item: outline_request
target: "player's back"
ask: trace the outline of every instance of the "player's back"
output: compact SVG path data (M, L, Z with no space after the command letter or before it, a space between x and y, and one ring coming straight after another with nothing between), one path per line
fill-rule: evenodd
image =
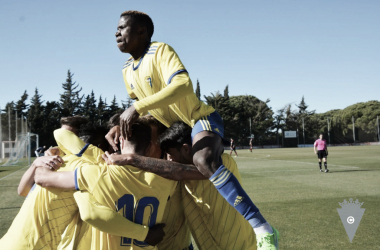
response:
M35 184L29 193L8 231L0 241L1 249L55 249L60 242L62 234L71 220L78 212L78 208L73 197L73 191L69 191L52 188L48 190ZM62 166L59 171L72 171L84 161L74 155L62 157L65 162Z
M182 191L184 211L192 234L195 241L200 249L222 249L226 250L235 249L256 249L256 238L253 229L240 213L237 212L219 193L213 184L207 179L202 181L184 181L184 187ZM240 182L241 178L235 162L228 154L222 154L223 165L231 171Z
M151 173L146 172L131 166L121 166L101 164L101 168L78 168L76 171L76 184L79 190L86 190L90 192L98 202L116 210L129 220L142 225L152 226L162 222L164 211L168 198L174 192L177 182L168 180ZM137 240L118 236L114 236L101 232L93 228L92 233L94 237L91 244L91 249L110 249L114 250L121 249L155 249L155 248Z

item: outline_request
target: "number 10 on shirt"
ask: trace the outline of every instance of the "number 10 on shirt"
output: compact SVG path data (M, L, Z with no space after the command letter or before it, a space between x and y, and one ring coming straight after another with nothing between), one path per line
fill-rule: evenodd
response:
M148 221L148 227L152 227L156 222L157 213L159 204L159 200L155 197L144 197L137 201L135 205L134 200L134 196L131 194L126 194L118 199L116 206L118 211L123 209L123 216L129 220L138 224L142 224L144 220L144 213L147 209L147 216L149 216ZM147 243L129 238L125 237L122 237L121 242L121 246L130 246L133 240L134 245L142 247L149 246Z

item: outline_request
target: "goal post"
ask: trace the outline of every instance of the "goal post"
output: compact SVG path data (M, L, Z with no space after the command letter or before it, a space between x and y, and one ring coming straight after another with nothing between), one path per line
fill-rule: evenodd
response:
M1 166L13 166L21 161L25 161L29 165L31 165L32 148L35 144L37 149L39 146L38 134L27 132L29 133L18 133L15 141L2 141L1 144L2 153L1 158L7 161Z

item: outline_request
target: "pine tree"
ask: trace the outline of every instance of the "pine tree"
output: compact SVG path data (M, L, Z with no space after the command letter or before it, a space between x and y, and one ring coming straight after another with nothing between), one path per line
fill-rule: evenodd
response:
M54 101L47 101L44 108L43 115L43 130L41 135L40 133L40 139L41 145L51 146L56 145L56 144L53 133L54 130L60 127L60 118L61 118L59 110L59 106L58 102Z
M29 105L28 105L24 102L27 100L28 96L27 91L25 90L23 95L21 96L20 100L16 102L15 109L17 111L18 115L18 117L25 117L27 114L27 110Z
M29 127L31 132L34 133L41 135L43 134L43 122L44 118L43 113L44 111L43 102L41 99L42 95L39 95L38 89L36 87L35 92L35 93L31 100L31 104L29 108L28 117Z
M197 80L196 95L199 100L201 100L201 96L200 85L198 78Z
M81 115L85 116L86 117L91 121L95 121L97 117L97 106L94 92L92 91L90 95L87 95L84 102L83 102Z
M76 82L73 82L73 74L72 74L69 69L67 73L67 78L65 83L62 83L62 88L64 89L64 93L60 95L60 103L61 115L64 116L71 116L75 115L79 113L81 109L81 103L84 95L80 96L80 91L82 90Z
M97 119L100 124L105 124L103 123L108 121L105 118L104 120L104 115L105 115L107 111L106 109L107 107L106 101L107 100L103 101L101 95L99 98L97 109Z
M109 118L116 114L116 113L120 112L120 108L117 102L116 97L115 95L114 97L109 107L108 106L108 111L110 114L109 113Z

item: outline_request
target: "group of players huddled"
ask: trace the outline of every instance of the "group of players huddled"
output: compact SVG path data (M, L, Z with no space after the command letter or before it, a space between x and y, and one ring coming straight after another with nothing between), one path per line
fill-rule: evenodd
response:
M279 233L265 219L241 186L241 178L236 164L230 155L224 153L224 129L222 119L215 110L198 99L194 93L192 83L186 70L175 51L168 44L150 41L155 27L150 17L144 13L136 11L125 11L120 17L116 34L117 45L121 52L131 54L122 70L124 80L129 96L137 101L120 115L115 116L110 120L111 127L109 132L79 116L62 118L60 128L53 132L58 146L47 151L45 156L37 158L23 176L19 186L19 194L27 197L8 231L0 241L1 249L160 249L193 249L191 237L199 249L278 249Z

